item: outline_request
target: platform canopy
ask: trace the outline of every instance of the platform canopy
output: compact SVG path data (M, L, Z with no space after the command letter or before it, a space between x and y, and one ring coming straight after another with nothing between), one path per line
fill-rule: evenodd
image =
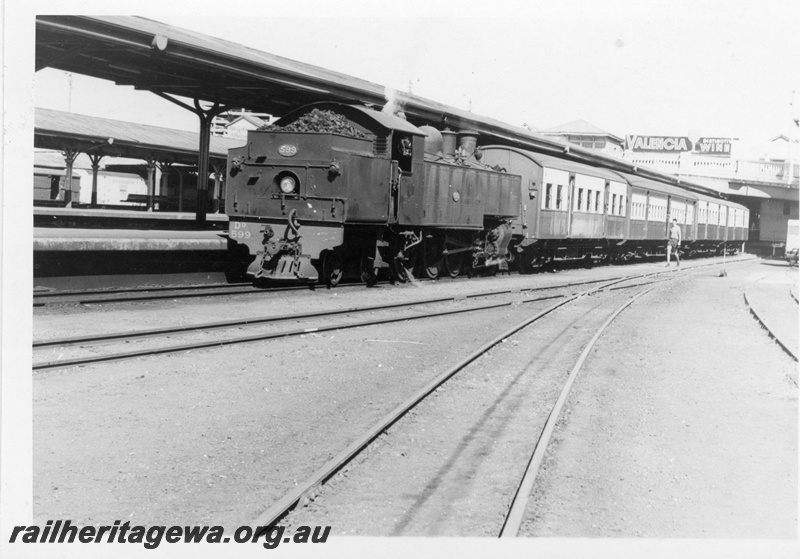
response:
M309 103L321 101L334 101L380 107L386 104L386 91L383 86L308 64L295 61L220 39L135 16L48 16L36 17L36 69L51 68L112 81L118 84L152 92L198 112L201 118L200 151L198 167L202 167L210 117L223 111L225 107L245 107L250 110L280 116ZM440 128L447 126L455 130L468 128L488 137L493 142L561 156L592 165L602 165L618 171L637 172L632 164L621 159L600 154L515 126L403 92L395 92L395 99L410 122L418 126L427 124ZM676 183L677 177L651 172L660 179Z
M146 160L151 159L196 166L197 159L198 133L88 116L40 108L36 108L34 118L34 147L61 151L69 149L104 155ZM210 160L216 164L225 164L229 149L243 145L246 141L213 136L210 139Z
M248 109L280 116L309 103L320 101L334 101L364 104L381 107L386 103L386 91L383 86L312 65L295 61L220 39L135 16L36 16L36 70L48 67L108 80L117 84L166 95ZM396 96L408 118L415 124L439 125L444 122L452 128L472 128L482 133L517 139L528 145L559 152L566 144L528 130L399 91Z

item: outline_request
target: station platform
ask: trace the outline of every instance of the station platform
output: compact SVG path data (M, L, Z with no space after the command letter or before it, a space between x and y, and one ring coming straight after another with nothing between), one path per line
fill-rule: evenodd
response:
M34 227L34 252L61 251L193 251L201 250L218 251L227 249L227 240L224 230L202 230L196 231L186 230L148 229L103 229Z
M232 259L227 237L228 217L224 214L207 214L205 222L198 223L194 212L153 212L123 209L34 207L33 248L34 280L35 286L57 286L59 278L91 277L104 279L103 284L116 285L115 277L122 279L145 275L156 276L203 276L212 281L224 280L231 267Z
M224 213L208 213L202 226L197 223L195 212L171 212L149 211L137 209L114 208L58 207L33 206L33 224L35 228L74 228L97 229L151 229L176 230L227 230L228 218Z

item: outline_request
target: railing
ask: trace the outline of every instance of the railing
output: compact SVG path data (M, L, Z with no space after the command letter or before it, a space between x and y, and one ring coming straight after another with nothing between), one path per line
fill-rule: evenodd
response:
M625 158L631 163L648 166L663 172L678 174L689 177L693 176L734 180L745 180L783 184L788 187L797 188L800 184L800 162L789 162L735 159L698 155L686 152L679 157L660 156L649 154L643 156L639 154Z

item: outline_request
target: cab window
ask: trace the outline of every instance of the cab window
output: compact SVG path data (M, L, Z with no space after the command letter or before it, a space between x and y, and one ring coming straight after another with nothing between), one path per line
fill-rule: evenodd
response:
M391 158L397 161L402 172L408 174L412 173L412 139L407 135L395 133L392 144L392 151Z

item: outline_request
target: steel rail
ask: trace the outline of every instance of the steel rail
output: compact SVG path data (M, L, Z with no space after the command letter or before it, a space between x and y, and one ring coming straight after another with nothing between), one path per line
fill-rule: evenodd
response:
M100 335L57 338L36 341L32 342L33 349L56 346L85 345L104 343L117 340L132 339L197 332L207 330L221 329L276 322L284 320L309 318L348 313L365 312L384 309L435 303L469 298L484 297L519 292L528 292L560 289L610 281L623 278L623 275L609 278L584 280L579 282L570 282L548 286L538 286L526 288L493 290L450 297L426 299L419 300L387 306L383 305L367 307L357 307L320 313L310 313L287 315L270 316L176 327L169 327L143 330L132 332L119 332ZM627 278L643 277L648 274L631 275ZM691 269L702 266L712 265L708 263L686 268ZM290 289L305 289L304 286Z
M455 365L432 380L381 419L371 426L368 430L336 456L327 462L307 479L286 494L254 520L255 525L273 525L295 507L305 496L313 494L318 488L334 475L382 433L401 418L410 410L449 379L502 341L562 306L581 297L586 296L621 282L627 281L632 278L623 278L609 281L602 285L571 296L526 319L484 344ZM645 274L636 278L648 275L657 275L657 273Z
M620 313L639 298L657 287L653 286L638 292L617 309L603 324L594 335L584 349L568 377L558 399L551 410L546 421L513 499L498 537L516 537L522 523L532 489L557 421L577 376L601 335Z
M207 297L231 295L244 295L315 289L316 285L286 285L278 287L266 288L247 287L240 283L221 284L186 286L170 286L146 288L127 288L62 291L33 291L33 307L38 308L50 305L65 304L76 304L85 305L111 303L131 302L200 297ZM363 286L363 282L349 282L338 285L338 289ZM435 281L463 281L465 277L450 278L442 277ZM134 295L123 297L109 297L105 295L116 295L126 293ZM135 293L149 293L152 292L161 292L156 295L144 295L136 296ZM166 293L172 291L193 291L198 291L191 293ZM433 281L426 278L417 278L417 281ZM714 263L697 264L697 266L714 265ZM378 284L391 283L388 281L382 281ZM57 299L52 302L45 299ZM230 291L213 291L226 289Z
M220 340L183 344L125 352L65 360L58 360L34 364L31 369L35 371L90 365L96 363L125 360L142 357L218 347L303 335L311 333L348 329L389 323L422 319L491 309L513 305L513 301L481 305L472 307L378 319L372 319L364 321L303 328L275 333L231 338ZM564 295L555 295L525 300L520 303L528 303L564 297ZM409 305L391 305L359 310L385 310L399 306L411 306ZM296 318L300 315L295 315L281 318L286 319ZM320 316L320 313L310 313L311 317ZM617 281L627 281L625 278ZM337 312L349 312L345 310Z
M59 293L35 294L34 301L38 298L67 298L65 300L34 302L33 307L60 304L79 304L84 305L110 303L129 302L200 297L206 297L242 294L246 295L290 291L308 290L308 286L289 286L261 289L252 286L236 288L235 284L220 286L187 286L122 290L110 291ZM133 294L128 296L105 296L116 294L128 293ZM84 299L71 299L71 297L88 297ZM148 295L147 292L161 292ZM191 290L198 292L185 293ZM177 293L167 293L173 290Z
M540 286L516 289L505 289L476 292L464 295L422 299L393 304L386 304L362 307L353 307L328 311L259 317L184 326L148 329L131 332L117 332L97 335L47 339L32 342L32 348L39 348L56 346L85 345L104 343L117 340L124 340L229 328L283 321L364 312L461 300L482 297L488 297L507 294L561 289L623 278L617 277L603 280L593 280L547 286Z
M177 291L198 290L203 289L208 290L252 286L250 283L215 283L204 285L199 284L189 285L157 286L124 287L104 289L100 288L80 290L64 290L64 291L39 288L39 292L34 289L34 298L44 298L73 297L99 295L110 295L126 293L156 292L163 291Z
M767 333L769 337L773 339L782 349L787 354L796 361L798 361L798 356L795 350L790 346L788 341L784 341L774 330L769 327L768 322L755 308L748 297L747 289L743 294L745 303L747 306L750 313Z
M32 370L37 371L88 365L97 363L131 359L133 358L203 349L301 335L309 333L352 328L357 327L476 311L510 305L512 301L503 303L431 313L410 315L398 318L380 319L310 328L304 328L276 333L232 338L227 339L176 345L74 359L50 361L32 365ZM136 333L111 334L94 338L70 339L70 345L81 343L87 344L160 335L166 332L155 329ZM491 292L476 293L448 298L443 300L460 300L468 298L510 293L559 288L559 285L518 290L502 290ZM608 282L605 286L594 289L589 292L605 289L614 284L643 277L659 275L663 272L652 272L647 274L643 274L609 280L592 280L578 284ZM423 303L417 302L363 309L364 310L384 310L401 306L411 306ZM209 328L192 326L176 329L176 333L194 332ZM522 302L532 302L562 297L557 295L542 298L532 299ZM241 324L235 321L216 327L223 328ZM57 345L54 340L36 343L50 345ZM360 311L352 310L332 311L331 314ZM301 315L279 317L283 320L300 317ZM310 313L309 317L320 316L320 313ZM68 345L63 338L60 345ZM276 317L264 317L273 321ZM211 327L223 323L212 323ZM428 302L440 302L437 300L428 300Z
M543 428L535 445L524 474L516 491L498 537L516 537L522 524L531 492L558 419L576 378L597 341L606 329L625 309L642 296L659 286L654 285L634 295L618 308L603 324L596 332L584 349L575 364L563 387L559 397L550 412ZM710 263L688 268L692 270L709 265L714 265L718 263ZM752 259L746 259L735 262L737 264L747 262ZM647 283L643 283L630 287L639 287Z
M345 323L305 328L273 333L178 345L127 352L118 353L67 360L61 360L36 364L31 368L36 371L85 365L103 362L116 361L140 357L164 354L231 345L296 336L313 333L348 329L374 325L428 318L477 311L513 305L513 302L504 302L423 314L407 315L349 323Z

